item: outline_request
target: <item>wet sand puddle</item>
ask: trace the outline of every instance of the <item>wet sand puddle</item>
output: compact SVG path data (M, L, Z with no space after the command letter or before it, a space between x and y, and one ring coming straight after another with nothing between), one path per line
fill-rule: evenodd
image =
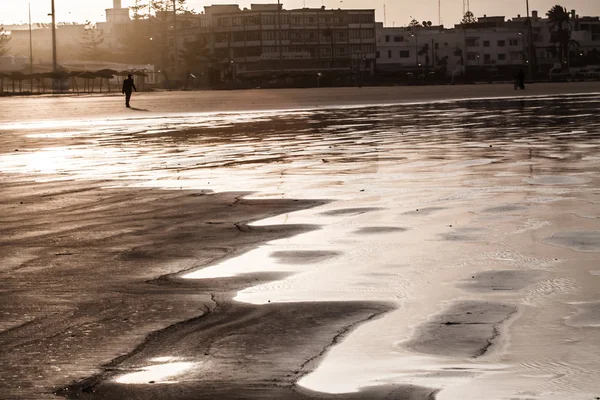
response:
M379 385L413 384L439 389L436 399L589 399L600 394L600 340L598 316L600 245L598 155L600 147L600 122L595 113L600 103L598 95L530 99L461 101L401 106L283 112L179 116L59 126L0 126L0 134L26 135L47 141L42 149L35 146L0 156L2 172L36 174L39 179L57 179L55 174L83 179L110 178L115 186L255 192L248 198L331 199L327 205L239 226L245 232L275 224L317 224L321 229L275 241L237 257L183 275L183 279L202 279L268 272L283 273L285 278L240 290L235 300L255 305L286 302L373 301L394 303L397 309L354 329L325 355L315 370L299 380L301 387L328 393L348 393ZM117 378L124 384L147 380L143 372L160 371L155 361L150 361L146 370ZM194 363L177 361L182 375ZM73 144L65 147L58 138L69 137Z

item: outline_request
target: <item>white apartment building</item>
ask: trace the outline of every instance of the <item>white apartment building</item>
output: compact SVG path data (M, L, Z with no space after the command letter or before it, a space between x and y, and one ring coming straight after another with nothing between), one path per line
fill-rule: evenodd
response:
M464 48L464 36L462 32L441 27L416 27L412 28L406 27L393 28L385 27L379 22L376 29L377 52L376 59L378 72L383 73L404 70L421 69L425 67L437 68L445 63L447 73L451 74L455 70L462 68L461 56Z
M456 25L451 30L440 27L410 27L392 28L377 24L377 72L388 73L426 68L444 69L448 75L454 74L462 68L473 71L503 72L507 74L518 68L528 68L535 65L538 72L545 73L556 65L559 60L549 49L551 45L551 34L548 19L540 17L537 11L533 11L531 17L531 33L526 18L519 16L506 21L504 16L479 17L477 23L469 25ZM576 65L597 60L600 65L600 17L578 17L573 9L571 13L572 23L572 38L578 45L569 50L569 60L563 61L568 65Z
M455 74L464 68L477 67L523 66L527 64L525 41L526 30L508 27L471 29L443 29L443 27L419 27L385 28L379 23L377 30L377 72L391 72L397 70L408 70L418 68L445 69L448 75Z

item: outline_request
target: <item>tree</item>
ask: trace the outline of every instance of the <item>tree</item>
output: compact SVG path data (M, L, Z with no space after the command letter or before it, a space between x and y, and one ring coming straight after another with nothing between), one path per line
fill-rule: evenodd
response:
M418 52L418 55L421 56L425 55L425 64L428 69L430 60L429 55L429 44L425 43L420 48Z
M444 76L447 72L449 55L448 57L447 55L438 60L437 58L437 64L438 66L444 74Z
M129 8L132 14L133 20L136 21L143 19L147 19L149 16L149 10L150 4L141 0L134 0L134 4L131 6Z
M463 50L459 47L457 46L454 51L453 53L455 56L460 58L459 61L459 63L461 66L465 64L464 63Z
M413 17L409 24L409 27L415 27L420 26L420 23L415 19Z
M8 35L8 34L3 27L0 27L0 56L5 54L10 50L7 46L10 41L12 37Z
M86 21L85 27L83 35L82 48L82 55L85 59L92 60L97 60L101 59L104 53L100 47L100 46L104 41L104 39L101 31L97 29L96 25L93 25L90 21Z
M180 55L184 62L187 69L186 78L186 87L187 85L187 79L190 73L198 74L207 76L210 82L210 71L217 69L219 64L224 61L218 57L209 49L207 37L199 40L185 43L184 48L180 53Z
M461 24L463 25L467 25L476 23L477 21L474 15L471 11L467 11L464 15L462 21L461 19Z
M157 15L157 13L164 12L173 11L173 6L175 5L177 13L182 13L187 12L187 7L186 0L150 0L149 7L154 14Z
M174 27L173 11L175 8L176 13L180 14L188 12L186 5L186 0L150 0L149 5L150 22L152 34L152 40L153 50L157 53L154 62L157 62L168 80L168 76L166 70L168 66L176 62L176 56L170 62L169 57L169 39L168 41L169 30Z
M572 28L569 14L566 8L559 5L555 5L546 13L550 31L550 41L555 50L549 49L552 54L557 54L562 66L568 56L569 47L578 47L578 43L571 39L571 34Z

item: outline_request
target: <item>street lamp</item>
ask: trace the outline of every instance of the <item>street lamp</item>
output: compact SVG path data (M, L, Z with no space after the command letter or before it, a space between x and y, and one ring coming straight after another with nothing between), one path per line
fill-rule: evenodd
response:
M55 8L55 4L54 0L51 0L51 5L52 27L52 40L53 62L53 71L56 72L57 70L57 58L56 37L56 20L55 15L56 17Z

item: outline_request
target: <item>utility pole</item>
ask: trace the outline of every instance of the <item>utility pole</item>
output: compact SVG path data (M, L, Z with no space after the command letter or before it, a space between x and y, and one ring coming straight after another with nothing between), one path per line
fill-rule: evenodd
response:
M31 10L31 5L29 1L29 34L30 56L30 86L30 90L33 95L33 58L32 37L32 31Z
M279 67L280 75L283 71L282 56L282 40L281 35L282 37L281 24L281 5L280 0L278 0L278 7L277 11L278 23L278 32L279 62Z
M530 15L529 4L529 0L526 0L527 22L528 28L529 44L528 49L529 47L528 55L529 61L528 70L528 74L531 81L533 78L533 70L535 66L534 57L534 48L533 50L534 43L533 38L532 21Z
M178 0L173 0L173 16L174 38L174 53L175 51L174 60L174 76L176 81L178 78L178 46L177 27L177 23L176 18L177 14L177 10L176 1Z
M29 1L29 35L30 55L30 74L34 73L33 72L33 51L32 42L33 44L32 37L32 29L31 10L31 4Z
M384 28L387 24L386 11L386 4L383 5L384 19Z
M52 36L53 58L53 72L57 72L57 58L56 37L56 20L55 5L55 1L51 0L52 24Z

